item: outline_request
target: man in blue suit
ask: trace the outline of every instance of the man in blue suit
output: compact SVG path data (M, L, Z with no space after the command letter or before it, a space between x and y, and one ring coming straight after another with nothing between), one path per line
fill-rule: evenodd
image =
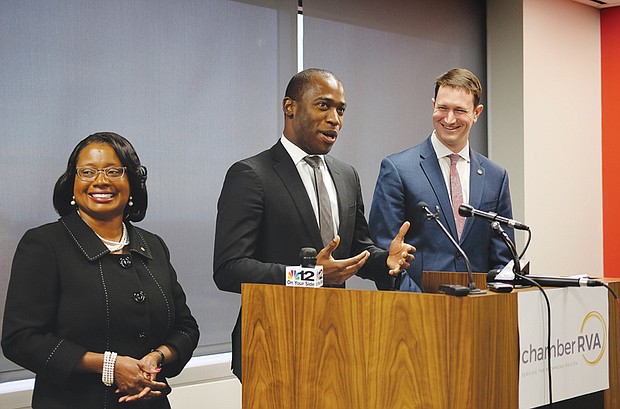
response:
M374 193L369 220L372 240L379 246L386 248L405 219L411 221L411 226L405 239L417 248L416 258L409 269L402 274L400 291L422 292L422 271L467 271L465 262L449 240L435 223L427 220L425 212L417 205L424 200L433 212L438 205L440 212L440 220L469 257L473 272L483 272L506 265L510 259L510 252L500 238L491 231L489 222L480 218L462 218L455 209L461 203L469 203L474 208L512 218L512 212L507 171L469 147L469 134L484 108L480 103L482 88L478 78L467 69L455 68L440 76L436 81L433 101L433 117L434 131L425 141L405 151L388 156L382 162ZM514 241L512 229L507 229L508 233Z

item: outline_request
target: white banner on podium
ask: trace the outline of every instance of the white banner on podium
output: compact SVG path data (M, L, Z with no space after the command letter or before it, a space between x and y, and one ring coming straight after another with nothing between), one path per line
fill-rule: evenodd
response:
M519 379L519 408L530 408L549 404L549 389L547 357L551 357L553 390L553 402L559 401L609 388L608 349L608 298L607 291L604 287L563 288L545 289L551 305L551 347L547 347L548 320L546 303L540 291L519 292L518 297L518 311L520 352Z

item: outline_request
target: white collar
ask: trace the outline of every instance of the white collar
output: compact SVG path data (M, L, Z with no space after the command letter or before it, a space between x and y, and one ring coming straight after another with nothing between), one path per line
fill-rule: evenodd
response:
M285 149L288 153L295 165L301 162L305 157L309 155L309 154L293 143L289 140L283 135L280 140ZM312 156L319 156L322 160L324 164L325 162L324 155L311 155Z
M441 142L436 135L434 130L431 136L431 142L434 149L438 158L448 157L450 154L454 153ZM465 147L459 152L456 153L468 162L470 162L469 141L468 141Z

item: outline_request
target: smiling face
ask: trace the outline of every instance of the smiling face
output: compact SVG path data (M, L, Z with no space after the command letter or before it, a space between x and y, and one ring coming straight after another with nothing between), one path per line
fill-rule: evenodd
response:
M433 99L434 110L433 111L433 122L437 137L444 145L454 152L459 152L466 146L471 128L478 118L483 109L483 105L474 106L474 97L472 93L463 88L447 86L441 86L438 91L436 98Z
M293 143L309 154L327 154L331 149L343 124L343 118L346 107L343 86L337 79L330 75L323 75L317 74L312 77L300 98L296 100L286 97L283 102L283 108L285 115L285 124L284 135Z
M130 194L130 186L127 174L116 180L109 180L103 172L98 172L94 181L85 181L76 175L74 181L74 191L75 201L81 215L85 220L110 221L116 218L122 219ZM123 165L111 146L104 144L92 143L83 148L78 157L76 167L92 167L98 169L102 169L110 167L122 167Z

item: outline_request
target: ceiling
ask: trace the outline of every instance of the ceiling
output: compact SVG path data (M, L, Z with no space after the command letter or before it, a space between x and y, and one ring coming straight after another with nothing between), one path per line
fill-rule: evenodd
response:
M573 0L573 1L591 6L596 8L601 9L618 6L620 6L620 0Z

